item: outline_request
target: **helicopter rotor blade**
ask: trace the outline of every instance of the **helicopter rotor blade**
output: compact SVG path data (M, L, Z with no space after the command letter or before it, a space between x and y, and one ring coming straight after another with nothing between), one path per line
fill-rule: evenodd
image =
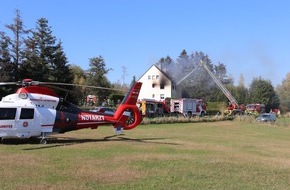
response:
M2 86L7 85L16 85L20 83L17 82L0 82L1 87Z
M126 91L119 89L113 88L103 87L95 86L85 85L75 84L61 83L45 82L39 82L39 84L48 85L60 85L71 86L75 86L89 88L93 88L100 89L109 90L122 91L126 92Z
M74 93L74 91L59 87L51 85L43 85L49 87L53 89L66 92L70 93Z
M13 82L0 82L0 86L9 85L20 85L24 86L37 85L46 85L51 87L59 85L60 86L74 86L88 88L93 88L97 89L110 90L122 92L127 92L127 90L125 90L114 88L105 87L95 86L88 85L72 84L64 83L50 82L46 82L34 81L31 79L24 79L23 81ZM61 90L61 87L59 87L58 90ZM56 86L55 89L57 88ZM65 91L67 90L62 90Z

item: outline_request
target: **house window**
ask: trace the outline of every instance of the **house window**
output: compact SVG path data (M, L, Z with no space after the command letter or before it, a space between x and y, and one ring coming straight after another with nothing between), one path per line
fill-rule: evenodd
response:
M156 75L156 80L160 79L159 78L159 75Z
M148 75L148 80L152 79L151 78L151 75Z
M160 84L160 89L164 89L164 84Z
M155 98L155 94L152 94L152 98Z
M165 96L163 95L165 94L160 94L160 99L163 100Z
M152 80L155 80L155 75L152 75Z
M155 88L155 84L152 84L152 88Z

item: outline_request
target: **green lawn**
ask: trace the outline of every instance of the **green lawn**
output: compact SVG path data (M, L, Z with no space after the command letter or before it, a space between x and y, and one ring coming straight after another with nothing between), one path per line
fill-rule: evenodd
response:
M289 119L280 119L274 124L262 124L251 120L237 119L233 121L206 122L196 123L170 124L142 125L130 131L125 131L126 135L114 136L112 128L107 125L96 130L87 129L53 136L46 145L30 144L26 141L7 141L0 145L0 179L1 189L117 189L148 189L152 190L161 189L277 189L289 189L290 185L290 125Z

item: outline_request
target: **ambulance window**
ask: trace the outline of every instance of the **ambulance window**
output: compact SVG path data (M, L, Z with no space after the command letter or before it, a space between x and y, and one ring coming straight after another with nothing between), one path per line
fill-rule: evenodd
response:
M0 108L0 120L14 120L15 118L16 112L16 108Z
M34 109L28 108L22 108L21 110L20 119L33 119L34 117Z

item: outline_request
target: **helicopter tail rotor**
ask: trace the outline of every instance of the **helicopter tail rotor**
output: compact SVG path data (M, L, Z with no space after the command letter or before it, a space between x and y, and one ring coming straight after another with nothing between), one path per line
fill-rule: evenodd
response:
M132 129L139 125L141 123L142 119L141 113L136 105L141 88L142 84L141 82L136 82L131 88L130 90L125 97L122 102L119 106L114 115L114 117L117 121L115 125L114 126L115 130L121 129L128 130Z

